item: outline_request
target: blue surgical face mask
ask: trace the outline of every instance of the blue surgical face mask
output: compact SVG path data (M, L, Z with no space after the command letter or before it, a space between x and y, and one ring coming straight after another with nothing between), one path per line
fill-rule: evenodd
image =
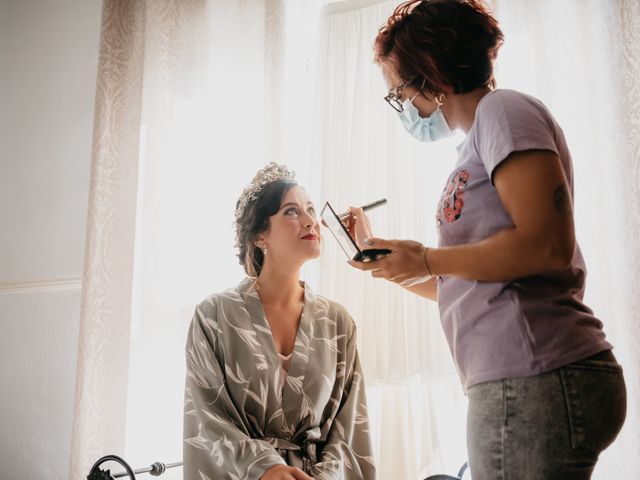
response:
M417 139L424 142L433 142L453 135L453 132L448 125L440 107L427 117L420 117L418 109L412 103L413 98L403 101L403 111L398 113L401 123L408 132Z

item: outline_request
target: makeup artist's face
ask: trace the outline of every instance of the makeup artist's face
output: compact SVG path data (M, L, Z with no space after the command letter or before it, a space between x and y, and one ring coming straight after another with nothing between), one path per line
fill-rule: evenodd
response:
M268 250L267 256L269 261L274 261L290 263L302 263L307 260L320 256L320 230L314 206L305 190L298 186L293 186L283 197L278 212L269 218L269 230L262 235L259 246L265 246Z
M418 110L420 116L425 118L431 115L437 108L437 104L433 96L418 90L415 85L409 84L400 91L399 101L402 102L408 99L412 99L412 103ZM394 67L392 59L391 59L380 64L382 74L389 91L401 85L405 82Z

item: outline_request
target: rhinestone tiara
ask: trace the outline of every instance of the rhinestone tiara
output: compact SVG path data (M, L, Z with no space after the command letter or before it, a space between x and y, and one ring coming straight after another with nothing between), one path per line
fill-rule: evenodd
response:
M295 172L289 169L284 165L271 162L256 173L250 184L244 189L238 201L235 214L236 243L238 243L239 235L239 228L238 221L243 215L248 204L257 198L264 187L269 184L279 180L295 180Z

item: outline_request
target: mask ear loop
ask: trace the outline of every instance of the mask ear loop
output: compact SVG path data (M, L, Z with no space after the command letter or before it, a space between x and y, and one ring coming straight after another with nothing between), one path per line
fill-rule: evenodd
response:
M427 80L423 78L423 81L420 88L418 90L410 99L410 102L413 103L413 101L418 95L422 93L422 89L424 88L426 81Z

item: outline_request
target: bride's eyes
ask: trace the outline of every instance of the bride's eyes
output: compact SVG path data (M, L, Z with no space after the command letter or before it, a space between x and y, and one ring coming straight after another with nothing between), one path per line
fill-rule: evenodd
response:
M296 207L288 207L284 212L285 215L298 215L298 208ZM314 207L310 207L306 210L311 216L315 217L316 213L316 211Z

